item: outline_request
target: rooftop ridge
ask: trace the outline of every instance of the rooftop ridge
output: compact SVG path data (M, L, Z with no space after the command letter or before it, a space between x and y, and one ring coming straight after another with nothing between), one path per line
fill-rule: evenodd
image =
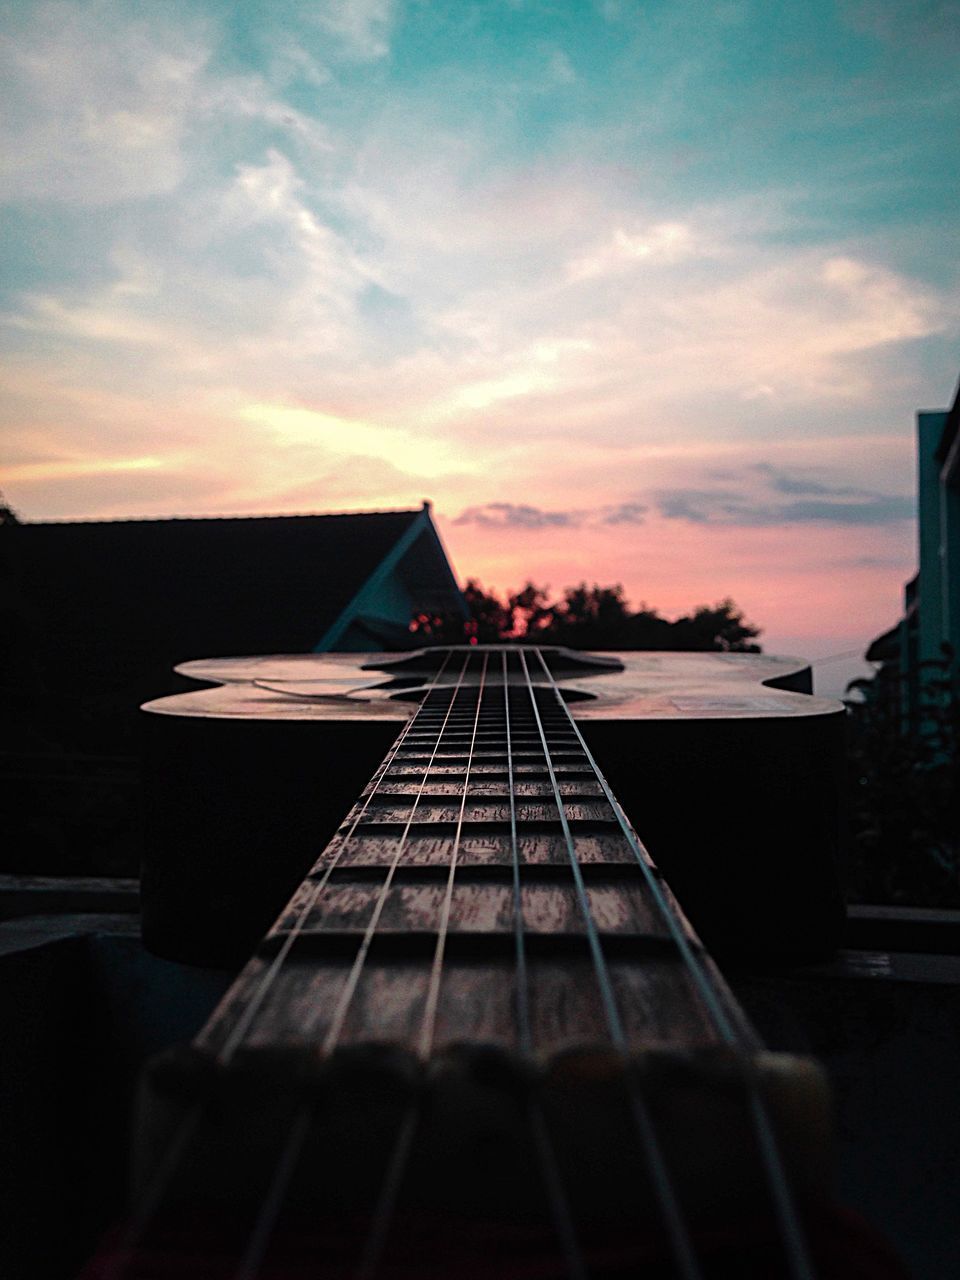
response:
M324 512L294 512L173 516L123 516L102 518L92 517L64 518L44 520L20 520L19 527L79 525L161 524L274 520L316 520L362 516L406 515L414 516L431 509L427 501L421 507L380 509L370 509Z

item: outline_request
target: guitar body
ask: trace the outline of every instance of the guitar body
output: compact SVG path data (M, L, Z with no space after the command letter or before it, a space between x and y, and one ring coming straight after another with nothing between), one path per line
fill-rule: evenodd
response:
M809 696L810 672L802 663L759 655L671 653L621 653L556 659L559 685L597 763L702 939L714 953L799 957L827 953L837 945L844 921L838 874L844 712L840 703ZM142 880L144 939L149 949L187 963L236 966L250 954L417 706L417 694L437 650L414 655L297 655L185 662L178 672L217 685L147 703L144 718L147 847Z

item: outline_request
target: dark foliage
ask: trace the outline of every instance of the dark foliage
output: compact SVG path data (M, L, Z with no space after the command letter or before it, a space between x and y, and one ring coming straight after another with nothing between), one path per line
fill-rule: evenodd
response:
M848 883L854 901L943 907L960 905L960 683L947 656L941 661L923 664L913 706L903 698L903 683L895 669L883 668L874 679L851 684L849 748L850 844Z
M412 629L421 643L494 643L506 640L561 645L584 649L760 652L759 629L746 622L741 611L729 597L713 606L699 606L692 614L670 621L643 604L637 612L630 609L621 584L605 587L583 583L566 589L561 600L551 601L546 589L529 582L521 589L502 598L471 578L463 592L471 613L468 620L421 616L413 621Z

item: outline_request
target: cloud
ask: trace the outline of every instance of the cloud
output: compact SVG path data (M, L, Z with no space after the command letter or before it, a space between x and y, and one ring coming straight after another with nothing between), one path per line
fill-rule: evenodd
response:
M150 361L150 376L168 395L186 376L231 394L237 386L252 385L257 399L273 399L281 388L289 392L297 366L312 366L315 380L318 362L356 359L362 328L359 312L371 279L349 243L317 214L292 159L272 148L260 162L242 165L221 185L185 200L174 218L147 221L156 239L135 225L118 240L92 280L74 282L60 294L45 290L23 291L0 314L0 322L25 334L55 335L66 349L97 344L100 366L88 375L114 387L128 369L143 379L143 361ZM140 366L128 365L130 347L140 347Z
M870 35L895 49L901 56L904 48L934 54L942 58L949 58L960 51L960 4L955 0L917 0L907 5L900 0L843 0L840 7L841 16L856 30Z
M758 524L823 522L850 525L871 525L912 520L916 512L915 500L911 496L879 494L858 499L852 502L838 502L807 500L788 503L770 518L758 509L757 518L749 522Z
M643 263L675 263L692 256L698 250L690 227L678 222L660 222L645 228L640 227L630 231L618 226L610 237L568 264L565 271L566 279L572 284L634 269Z
M749 469L765 478L768 493L757 495L749 484L740 488L681 488L657 491L655 498L658 511L665 519L684 521L691 524L745 527L765 527L820 523L850 526L880 525L909 520L915 516L915 500L910 496L872 492L848 486L829 485L805 476L795 476L762 463Z
M872 496L860 488L824 482L815 478L808 472L782 470L769 464L759 463L754 466L754 470L767 478L771 487L778 492L788 495L826 497L868 497Z
M297 109L276 95L267 82L259 75L223 77L205 84L197 96L197 113L201 121L213 126L225 121L241 125L245 122L259 122L275 133L280 132L307 145L315 153L331 152L333 148L329 131L324 123ZM320 71L306 72L302 74L316 83L324 83ZM299 65L306 67L305 59L301 59ZM288 77L280 75L281 82Z
M548 84L552 87L563 87L576 83L578 77L569 56L563 49L556 48L551 50L546 50Z
M121 345L141 345L164 346L171 340L172 334L160 324L149 319L142 319L121 306L111 305L105 300L96 300L90 305L70 305L55 297L27 294L20 299L21 311L0 316L0 321L14 328L41 333L49 333Z
M650 507L644 503L633 501L628 501L605 509L601 512L600 519L603 524L611 525L626 524L643 524Z
M5 109L0 135L4 200L47 198L98 205L168 192L178 185L186 172L182 146L210 52L206 26L193 18L181 27L157 22L129 22L115 6L26 5L20 20L0 42L0 75L5 85Z
M886 573L904 573L908 572L909 561L905 563L903 555L896 556L892 555L883 556L867 554L850 557L836 562L836 567L850 569L878 569Z
M343 54L358 61L375 61L386 57L390 49L389 38L394 16L394 0L321 0L310 9L311 18L337 39Z
M504 376L467 383L459 388L448 403L438 406L440 412L449 415L451 411L469 411L486 409L500 401L517 399L549 390L557 384L555 375L535 365L531 367L521 368Z
M572 511L545 511L532 505L503 502L493 502L466 508L452 521L456 525L472 524L495 529L516 528L537 529L563 527L576 527L580 522L580 513Z
M825 298L831 302L836 315L844 321L841 350L856 351L910 338L919 337L930 331L932 315L928 300L918 291L911 290L905 280L882 266L847 256L829 257L821 267L819 275Z
M612 505L606 505L593 512L578 510L548 511L530 505L496 502L468 507L452 522L458 525L470 524L493 529L515 528L580 527L599 528L607 526L644 524L649 508L647 503L631 500Z
M454 473L475 471L475 465L442 442L420 438L414 432L292 405L270 403L260 404L245 404L237 415L244 421L265 428L270 434L276 447L285 448L291 446L341 457L355 465L359 459L391 463L399 474L434 479Z
M281 32L272 32L264 39L268 50L267 77L270 83L285 88L299 80L315 89L328 85L333 77L327 66L306 47L301 33L286 29Z
M719 523L738 523L738 520L722 519L739 505L737 497L733 492L728 491L692 488L660 490L654 496L660 513L664 518L681 520L696 524Z
M94 5L51 3L25 7L18 25L0 40L0 79L4 84L4 111L0 125L0 173L3 201L43 200L90 207L119 206L125 202L173 195L198 171L206 177L222 166L223 152L239 142L235 132L258 126L265 140L283 133L314 153L331 149L326 125L279 97L260 72L226 74L214 65L221 33L213 19L194 14L171 21L149 6L138 19L116 0Z
M290 158L279 150L269 149L264 163L238 166L233 187L222 206L223 229L245 231L264 226L277 235L267 262L274 276L286 281L292 271L299 273L302 282L298 291L307 299L323 299L341 306L351 304L367 281L367 275L345 241L318 217L306 198L306 185Z
M7 483L27 485L33 483L66 480L78 480L90 476L111 476L132 472L168 469L176 462L176 458L146 457L132 457L113 459L102 456L87 460L77 457L15 463L6 467L4 473Z
M710 486L665 488L657 491L654 498L658 512L666 519L701 525L759 528L800 524L829 524L849 526L877 526L912 520L915 514L915 501L911 496L880 491L824 478L823 466L782 466L764 462L748 464L738 471L730 468L710 469L703 474L718 483Z

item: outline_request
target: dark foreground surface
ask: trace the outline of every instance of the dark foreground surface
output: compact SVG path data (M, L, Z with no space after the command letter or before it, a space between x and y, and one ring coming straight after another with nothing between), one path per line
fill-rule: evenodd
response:
M125 1212L131 1108L142 1062L163 1048L189 1039L202 1025L233 976L227 971L197 969L158 959L141 949L133 884L64 884L3 886L4 922L0 924L0 1013L5 1031L0 1049L0 1234L3 1274L11 1280L67 1280L86 1265ZM836 1099L839 1200L887 1234L917 1280L937 1280L960 1273L960 1228L954 1208L960 1197L960 1118L954 1099L960 1067L960 957L879 947L884 929L872 922L855 924L850 947L830 963L775 971L740 970L727 976L770 1048L816 1054L826 1066ZM915 946L935 936L900 919L891 940ZM948 937L947 922L940 922L939 938Z

